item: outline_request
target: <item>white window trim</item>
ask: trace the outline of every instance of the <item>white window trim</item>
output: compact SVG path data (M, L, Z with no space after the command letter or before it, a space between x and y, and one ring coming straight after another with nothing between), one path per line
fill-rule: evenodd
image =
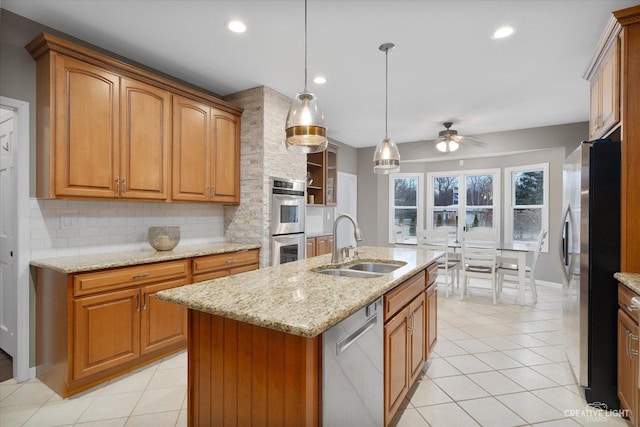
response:
M433 208L434 202L433 198L434 192L433 179L438 177L453 176L459 176L460 178L458 201L458 216L461 217L461 207L466 205L466 177L470 175L494 175L494 181L493 185L494 189L493 202L493 221L495 231L500 241L501 219L500 199L501 197L501 168L488 168L486 169L460 170L437 172L432 172L427 174L427 193L428 197L427 204L427 208L426 229L432 229L433 219ZM458 226L458 232L462 234L462 225L459 221Z
M505 243L513 243L513 212L514 206L512 206L515 196L515 187L513 183L512 173L517 172L543 171L543 194L542 223L543 229L547 230L547 237L540 251L548 254L549 239L549 163L536 164L517 166L504 168L505 196L504 214L505 220L504 224L505 234ZM537 242L522 242L534 251ZM520 208L525 208L529 205L524 205Z
M424 226L423 204L424 184L424 173L394 173L389 175L389 208L388 231L389 234L388 239L389 244L396 244L393 228L393 224L395 203L394 194L395 188L394 183L395 179L417 178L418 180L416 192L417 213L416 220L416 225L417 229L422 229Z

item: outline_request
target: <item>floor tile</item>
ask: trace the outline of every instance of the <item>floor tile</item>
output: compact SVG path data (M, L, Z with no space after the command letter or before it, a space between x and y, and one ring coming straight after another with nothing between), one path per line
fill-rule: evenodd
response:
M167 368L165 369L159 368L152 377L148 384L147 389L149 390L165 388L172 388L182 386L187 387L187 370L186 366L184 367Z
M435 378L458 375L462 373L459 371L449 363L447 362L446 358L433 358L423 369L426 373L427 377L431 378Z
M452 402L452 399L430 379L422 379L418 384L414 391L409 397L411 403L414 407L418 407L436 404Z
M530 392L518 393L496 396L497 399L529 423L536 423L561 419L565 417L564 413L545 402Z
M131 416L125 424L125 427L145 427L149 426L160 427L175 427L180 411L170 411L168 412L162 412L135 416Z
M497 371L492 371L490 372L477 373L468 375L466 376L480 386L489 393L494 396L504 394L525 391L522 387Z
M144 371L144 372L133 373L122 376L112 380L107 383L101 393L102 394L116 394L137 391L144 391L147 387L153 376L153 372L148 372Z
M551 346L533 347L529 349L533 351L548 359L553 362L563 362L567 360L566 353L563 346L553 345L555 346Z
M519 362L503 353L494 351L494 352L475 354L475 358L476 357L494 369L507 369L511 368L522 367L523 365Z
M453 426L460 427L474 427L480 425L472 418L459 406L455 403L449 403L447 404L433 405L416 409L427 421L431 427L449 427Z
M443 357L459 355L468 354L465 350L461 348L452 342L446 341L438 342L434 351L439 357Z
M533 424L533 426L538 427L577 427L581 425L581 424L574 420L569 418L565 418L563 419L557 420L539 423ZM604 425L599 427L605 427Z
M497 336L493 337L489 337L483 338L480 340L492 347L496 350L500 351L517 349L522 348L522 346L507 338L502 336Z
M494 348L488 345L482 341L476 338L472 338L470 339L464 339L456 340L455 343L458 346L462 348L469 353L479 353L495 351Z
M533 390L553 387L558 384L528 367L523 367L521 368L510 369L504 370L500 370L500 372L527 390Z
M46 403L38 409L34 415L23 425L26 427L34 427L57 426L71 424L75 423L94 400L93 398L81 398L75 399L71 399L59 400Z
M571 369L563 366L560 364L556 363L554 364L549 364L533 366L531 368L537 372L551 379L557 383L561 385L568 385L575 384L575 379L573 373Z
M136 415L147 414L164 411L172 411L181 409L182 401L186 393L187 388L185 387L165 388L145 391L140 398L131 415Z
M23 384L0 402L0 407L4 409L4 407L16 405L36 404L41 405L48 401L55 393L42 383L36 380L32 382L30 381Z
M517 415L512 411L493 397L476 399L459 402L460 406L481 425L495 427L519 426L525 424L524 420Z
M586 401L563 387L552 387L554 388L543 389L532 391L533 394L564 413L564 411L581 411L587 408Z
M0 426L21 426L33 416L40 407L40 404L25 404L23 405L15 405L3 407L0 408Z
M502 353L516 360L524 365L530 366L542 364L548 364L552 362L550 360L530 350L525 348L521 349L511 350L506 350Z
M452 356L445 358L453 367L457 369L464 374L489 371L493 369L493 368L472 355L461 355L457 356Z
M445 393L455 401L458 401L489 396L488 393L475 383L465 376L456 376L452 377L437 378L433 380Z
M135 392L122 393L113 395L101 395L95 398L91 404L80 417L79 422L96 421L127 417L131 414L142 393L137 391Z
M89 422L83 422L77 423L73 426L92 427L123 427L129 418L117 418L113 419L101 420Z
M410 408L398 413L396 420L395 427L429 427L429 424L425 420L421 414L414 408Z

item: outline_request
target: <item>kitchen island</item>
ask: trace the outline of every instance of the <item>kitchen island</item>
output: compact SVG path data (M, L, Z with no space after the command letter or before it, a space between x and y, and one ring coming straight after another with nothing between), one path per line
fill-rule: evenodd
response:
M330 265L330 254L159 292L156 298L185 306L189 309L188 351L189 355L188 400L190 425L274 425L322 426L322 334L359 310L385 295L385 321L400 315L407 326L404 341L407 351L419 351L422 357L419 369L426 358L428 339L413 340L410 336L412 329L422 331L435 330L435 321L431 328L426 324L426 286L434 282L438 271L436 261L443 253L421 249L399 248L359 247L360 258L346 262L345 267L356 262L388 260L400 266L392 272L369 278L333 276L313 271ZM423 321L413 322L413 313L408 314L409 297L414 289L420 295ZM398 406L391 411L385 410L385 423L390 421ZM387 391L387 371L385 358L385 395ZM385 343L380 342L380 346L386 346L387 331L385 326ZM416 343L416 348L409 348L409 341ZM385 396L385 406L393 400ZM403 388L408 388L408 374ZM393 349L394 359L399 353Z

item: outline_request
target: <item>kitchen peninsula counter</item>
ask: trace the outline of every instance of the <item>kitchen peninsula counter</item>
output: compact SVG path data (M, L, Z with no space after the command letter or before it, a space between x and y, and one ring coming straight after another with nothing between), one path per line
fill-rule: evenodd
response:
M619 272L614 274L614 277L622 284L638 295L640 295L640 273L625 273Z
M221 254L261 248L261 244L245 243L205 243L207 244L179 245L171 251L157 251L151 248L139 250L112 252L32 260L30 264L35 267L43 268L66 274L76 273L120 267L130 266L204 256L217 254Z
M390 273L374 278L357 278L333 276L310 271L313 269L329 265L331 258L329 254L205 282L163 291L156 294L159 299L183 305L191 309L303 337L315 337L420 271L442 256L442 252L412 248L358 247L359 258L345 263L350 264L358 262L389 260L407 262L403 266Z

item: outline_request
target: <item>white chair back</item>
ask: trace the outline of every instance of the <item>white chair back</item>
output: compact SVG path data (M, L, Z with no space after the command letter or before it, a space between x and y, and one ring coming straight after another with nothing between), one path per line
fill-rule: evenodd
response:
M430 249L443 251L447 252L448 244L448 233L446 230L435 229L437 230L417 230L417 245L422 247L426 247Z
M489 274L495 274L496 267L497 247L497 236L495 232L479 231L471 231L463 233L462 241L462 258L463 268L476 272L480 272L484 271Z
M536 247L533 256L532 263L530 268L531 270L532 280L534 280L533 276L539 255L541 251L541 249L547 236L547 231L543 229L540 232L536 245Z

